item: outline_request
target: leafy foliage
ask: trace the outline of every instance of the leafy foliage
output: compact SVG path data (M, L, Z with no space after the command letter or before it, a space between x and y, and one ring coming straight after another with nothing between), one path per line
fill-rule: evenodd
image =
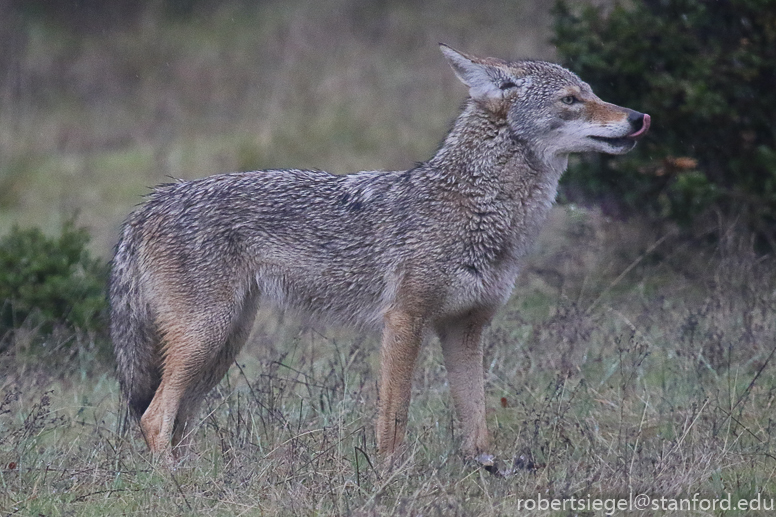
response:
M652 131L634 152L622 158L597 157L572 168L566 179L569 191L612 200L627 211L635 211L687 223L710 209L742 220L774 246L776 242L776 97L772 94L776 79L776 0L646 0L615 4L609 12L592 5L573 10L565 0L559 0L555 6L555 44L566 65L591 84L603 99L649 113L653 119Z
M91 257L87 245L90 239L86 229L75 229L72 223L66 223L58 237L48 237L36 228L23 230L16 227L0 241L0 334L24 323L42 326L44 331L49 331L59 324L85 331L99 331L104 329L107 311L105 292L107 276L107 266L100 261Z

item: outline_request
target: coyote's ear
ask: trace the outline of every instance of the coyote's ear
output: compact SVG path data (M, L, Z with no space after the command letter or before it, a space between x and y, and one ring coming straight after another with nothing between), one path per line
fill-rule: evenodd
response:
M469 89L470 96L475 100L486 101L499 101L503 99L504 92L503 87L504 80L499 77L505 74L500 68L483 62L476 58L467 55L444 44L440 43L440 49L453 69L456 75ZM509 81L513 87L516 81Z

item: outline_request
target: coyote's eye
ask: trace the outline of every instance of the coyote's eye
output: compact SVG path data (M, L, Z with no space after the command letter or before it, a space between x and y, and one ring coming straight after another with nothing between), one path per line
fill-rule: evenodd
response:
M581 101L575 97L576 96L571 95L562 98L561 100L564 104L571 105Z
M514 82L510 81L506 81L502 83L499 88L502 90L505 90L516 87L517 86Z

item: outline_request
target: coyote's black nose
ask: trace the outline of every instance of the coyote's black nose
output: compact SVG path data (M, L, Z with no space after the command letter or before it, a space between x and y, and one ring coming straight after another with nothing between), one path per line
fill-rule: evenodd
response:
M647 114L634 111L630 111L627 118L630 125L633 130L633 132L628 135L628 138L639 138L647 132L650 126L651 121L651 117Z

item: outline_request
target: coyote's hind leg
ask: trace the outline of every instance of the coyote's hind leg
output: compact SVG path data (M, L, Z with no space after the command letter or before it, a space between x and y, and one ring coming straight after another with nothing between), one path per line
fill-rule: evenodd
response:
M165 342L162 380L150 405L141 418L141 428L152 454L172 460L173 446L190 444L190 434L193 430L192 421L205 394L217 384L227 371L249 334L256 308L256 296L250 296L240 311L222 309L197 319L180 318L173 324L162 328Z
M173 453L177 456L185 455L190 448L192 441L192 436L196 429L195 420L204 397L211 389L217 385L227 372L249 336L257 310L258 296L253 295L248 297L243 307L241 314L232 326L231 330L224 346L222 346L217 357L210 361L212 368L202 372L198 382L192 385L185 393L181 402L173 430L172 439Z

